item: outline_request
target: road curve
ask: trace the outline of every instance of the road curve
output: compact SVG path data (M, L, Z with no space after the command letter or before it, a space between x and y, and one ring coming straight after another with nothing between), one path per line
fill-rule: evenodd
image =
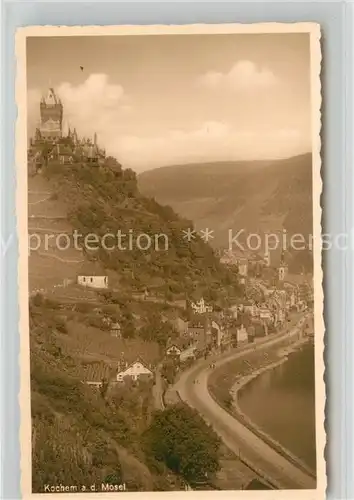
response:
M294 465L217 404L208 391L208 378L210 374L209 362L202 361L183 374L177 383L175 387L179 394L180 398L190 406L196 409L214 429L224 442L235 454L245 458L251 464L279 489L305 489L310 490L316 488L316 480ZM239 352L224 357L216 362L216 367L253 351L253 346ZM283 340L286 335L282 335L271 339L257 346L259 350L269 347ZM295 328L290 334L295 332Z

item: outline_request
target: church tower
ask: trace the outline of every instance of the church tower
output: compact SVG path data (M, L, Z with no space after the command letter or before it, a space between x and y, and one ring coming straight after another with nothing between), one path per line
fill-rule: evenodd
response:
M266 267L270 267L270 256L268 251L266 251L264 255L264 263Z
M285 261L285 257L284 250L282 250L280 264L278 270L278 276L279 282L283 282L286 276L287 272L287 267Z
M62 137L63 106L60 100L57 96L53 88L49 88L47 95L41 99L40 106L40 118L41 122L40 127L40 132L43 139L50 140L56 140Z

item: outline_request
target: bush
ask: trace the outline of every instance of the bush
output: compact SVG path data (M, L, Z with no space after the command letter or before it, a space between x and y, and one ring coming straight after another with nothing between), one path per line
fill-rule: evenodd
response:
M42 294L41 293L37 293L36 295L32 297L31 301L34 306L38 307L42 306L44 302L44 298Z
M204 480L219 469L218 455L220 440L211 427L206 424L196 411L191 409L186 404L180 404L155 414L151 425L144 436L147 452L152 454L156 459L165 463L167 467L184 478L189 484Z
M55 318L55 329L60 332L63 333L67 333L68 331L65 319L59 316Z

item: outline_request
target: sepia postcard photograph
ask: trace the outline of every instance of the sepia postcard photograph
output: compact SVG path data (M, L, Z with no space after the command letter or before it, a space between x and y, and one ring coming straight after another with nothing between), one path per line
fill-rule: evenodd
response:
M312 23L276 24L241 25L137 26L83 27L36 26L19 29L16 36L18 118L16 132L17 222L20 253L19 261L21 405L21 481L23 498L62 495L71 499L77 494L103 498L135 492L149 499L164 492L177 496L209 494L249 498L324 499L326 487L324 412L325 407L323 302L321 248L321 82L320 26Z

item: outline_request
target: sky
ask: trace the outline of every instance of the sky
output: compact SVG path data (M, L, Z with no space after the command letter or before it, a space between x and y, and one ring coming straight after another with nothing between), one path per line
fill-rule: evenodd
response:
M27 42L28 128L31 136L39 122L39 99L53 86L64 104L64 129L76 127L80 136L92 137L96 131L99 145L123 164L139 172L161 166L197 162L267 159L283 158L311 151L310 55L308 34L288 34L167 35L119 36L30 37Z

